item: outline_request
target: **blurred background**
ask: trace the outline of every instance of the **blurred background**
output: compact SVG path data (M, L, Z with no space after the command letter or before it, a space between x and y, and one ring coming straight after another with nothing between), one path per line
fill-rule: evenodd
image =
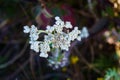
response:
M120 25L120 0L0 0L0 80L120 80ZM63 67L57 68L59 69L54 69L53 66L49 66L48 64L50 64L46 58L42 58L35 52L31 50L28 41L29 36L28 35L23 33L23 26L27 25L30 26L34 24L39 29L45 30L47 25L51 25L55 22L54 18L55 16L59 16L62 20L71 22L73 26L78 26L80 30L81 29L85 26L87 27L89 33L89 37L84 39L83 38L81 42L74 41L72 45L69 52L68 53L69 57L68 58L68 64Z

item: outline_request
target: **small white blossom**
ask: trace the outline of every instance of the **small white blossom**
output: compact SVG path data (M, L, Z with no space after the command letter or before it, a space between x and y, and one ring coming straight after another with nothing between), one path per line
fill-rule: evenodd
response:
M52 33L54 31L54 27L52 27L48 25L46 31Z
M40 55L38 56L46 58L48 57L48 54L46 53L40 53Z
M22 32L27 33L31 32L30 31L30 30L29 26L24 26L24 31Z
M50 47L48 43L46 42L42 42L44 43L40 44L40 53L41 51L40 56L44 57L45 55L45 59L48 54L46 53L50 51Z
M30 37L29 35L31 41L34 41L38 39L39 37L39 35L37 27L36 28L33 24L31 27L30 33Z
M74 31L73 29L68 35L68 40L74 41L76 39L81 40L80 37L77 36L82 32L79 30L78 31L78 27L74 27Z
M30 33L29 38L30 36L30 41L36 41L39 37L39 35L37 27L36 28L33 24L30 29L29 26L24 26L24 28L23 32L26 33Z
M54 27L56 32L59 33L61 33L63 29L63 27L59 25L53 25L53 27Z
M66 28L72 28L73 27L71 23L67 21L65 25Z
M36 41L39 37L40 36L36 33L33 33L29 35L31 41Z
M37 27L34 26L36 25L32 25L31 27L31 31L29 32L34 33L36 33L38 31Z
M80 37L83 38L87 38L89 35L88 31L86 27L83 27L83 29L81 31Z
M30 41L31 46L30 47L31 49L37 52L39 52L39 46L40 42L38 41Z
M56 16L55 18L56 22L58 20L62 20L58 17L60 16Z

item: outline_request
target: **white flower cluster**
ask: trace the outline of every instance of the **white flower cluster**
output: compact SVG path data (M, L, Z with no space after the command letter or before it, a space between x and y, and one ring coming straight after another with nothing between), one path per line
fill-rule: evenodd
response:
M35 51L38 52L40 51L41 52L40 56L43 57L47 58L48 56L47 52L50 51L50 48L48 43L46 42L38 41L39 35L41 32L45 32L40 30L38 30L33 24L30 29L29 26L24 26L24 31L22 32L27 33L31 34L29 35L30 39L29 43L31 44L30 48Z
M30 48L37 52L39 52L39 47L40 41L37 41L37 40L39 37L39 32L37 28L33 25L32 25L30 29L29 26L24 26L24 31L22 32L26 33L30 33L29 38L30 36L30 40L29 43L31 44Z
M71 41L75 40L76 39L81 40L79 35L80 33L80 29L79 31L77 27L75 27L73 31L69 32L63 32L63 29L66 28L67 29L72 28L72 26L70 22L68 22L64 23L59 17L55 17L56 22L55 23L53 26L47 26L47 30L45 31L49 34L45 36L44 39L46 42L50 42L52 44L52 48L61 48L61 50L66 50L67 52L70 46Z
M80 35L81 33L81 32L79 29L78 31L78 27L74 27L74 28L70 33L68 30L71 28L73 28L73 26L72 26L70 22L66 22L62 21L59 17L55 17L56 22L55 23L53 26L47 26L47 29L45 31L41 30L38 30L33 24L30 29L29 26L24 26L24 33L28 33L30 34L29 38L30 36L30 40L29 43L31 44L30 48L35 51L37 52L41 52L40 55L40 57L44 57L47 58L48 56L47 52L51 51L50 50L50 48L61 48L59 49L68 51L70 46L71 41L74 41L76 39L80 41L82 36L83 38L84 36L84 35ZM42 41L38 41L39 35L42 32L44 32L48 34L44 36L44 40ZM65 33L64 30L65 29L67 30ZM89 35L87 34L85 36L86 37ZM87 29L84 29L84 33L85 31Z

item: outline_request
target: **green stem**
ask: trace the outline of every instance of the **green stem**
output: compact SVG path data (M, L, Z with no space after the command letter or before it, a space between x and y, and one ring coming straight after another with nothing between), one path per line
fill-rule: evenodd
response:
M40 30L38 31L39 35L41 33L49 33L43 30Z

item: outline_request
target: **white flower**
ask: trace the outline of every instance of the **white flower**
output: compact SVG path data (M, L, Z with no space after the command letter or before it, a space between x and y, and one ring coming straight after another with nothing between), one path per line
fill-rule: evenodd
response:
M36 28L33 24L30 29L28 26L24 26L24 33L29 33L30 35L29 34L30 39L29 43L31 44L30 48L35 51L37 52L41 52L40 55L40 57L44 57L46 58L48 57L48 53L51 49L52 48L59 48L59 49L68 51L70 46L71 41L74 41L76 39L80 41L81 40L81 36L83 36L83 34L80 35L81 31L77 29L79 28L78 27L74 27L74 28L70 33L69 31L65 32L64 31L63 29L65 28L69 29L67 28L71 28L73 27L71 23L67 21L67 22L62 21L58 16L56 17L55 18L56 22L55 23L53 26L50 26L48 25L45 31L41 30L38 30L37 27ZM42 41L38 41L39 35L42 32L44 32L48 34L44 36L44 40ZM86 31L87 30L83 28L82 33L85 33ZM84 34L84 37L87 37L88 35L89 34ZM57 64L59 64L58 62Z
M77 36L81 33L79 29L78 31L78 27L74 27L74 31L73 29L68 35L68 40L73 41L76 39L81 40L80 37Z
M39 33L37 27L36 28L33 24L30 29L29 26L24 26L24 28L23 32L26 33L30 33L29 38L30 36L30 41L36 41L39 37Z
M39 35L37 27L36 28L33 24L30 29L29 26L24 26L24 33L30 33L29 38L30 36L30 40L29 43L31 44L30 47L31 49L37 52L39 52L39 47L40 41L37 41L37 40L39 37Z
M40 42L38 41L30 41L31 46L30 47L31 49L37 52L39 52L39 46Z
M24 28L23 32L25 33L29 33L30 31L30 30L29 26L24 26Z
M29 32L34 33L38 32L37 26L36 28L35 25L32 25L31 27L31 31Z
M63 24L64 26L64 22L58 17L55 17L56 22L55 23L56 25L60 25L63 26L64 28Z
M72 26L70 22L66 22L66 24L64 24L64 23L59 17L55 17L56 22L54 23L57 23L52 26L54 27L50 26L47 26L48 35L45 35L44 40L45 41L49 43L52 43L52 48L62 48L60 49L68 51L70 46L70 42L76 39L81 40L81 38L77 36L80 34L80 30L78 30L78 27L75 27L73 31L67 33L63 32L63 28L65 27L66 28L72 28ZM51 28L54 28L54 29L51 30Z
M63 29L64 26L65 28L65 25L63 21L58 17L55 17L56 22L55 23L53 26L55 29L56 32L57 30L57 33L61 33Z
M61 20L59 16L57 16L56 15L55 20Z
M70 22L67 21L65 25L66 28L72 28L73 27Z
M39 35L35 33L29 35L31 41L36 41L39 37Z
M40 55L38 56L46 58L48 57L48 54L46 53L40 53Z
M44 42L51 43L52 43L52 42L55 38L54 39L54 34L48 33L48 35L45 35L44 38Z
M52 38L51 42L52 44L53 49L54 48L59 48L63 43L64 45L64 39L63 34L57 34L57 33L53 35Z
M63 29L63 27L59 25L53 25L53 27L54 27L56 32L59 33L61 33Z
M30 34L29 36L31 41L34 41L38 39L39 37L39 33L37 27L36 28L33 24L31 27Z
M46 53L50 51L50 48L49 43L45 42L44 41L41 45L40 43L40 53L41 51L40 56L45 57L43 56L47 57L48 54Z
M46 42L42 43L44 44L40 44L40 51L42 52L46 52L50 51L50 47L48 43Z
M48 25L46 31L52 33L54 31L54 27L52 27Z
M87 38L89 35L88 31L86 27L83 27L83 28L80 35L81 38Z

